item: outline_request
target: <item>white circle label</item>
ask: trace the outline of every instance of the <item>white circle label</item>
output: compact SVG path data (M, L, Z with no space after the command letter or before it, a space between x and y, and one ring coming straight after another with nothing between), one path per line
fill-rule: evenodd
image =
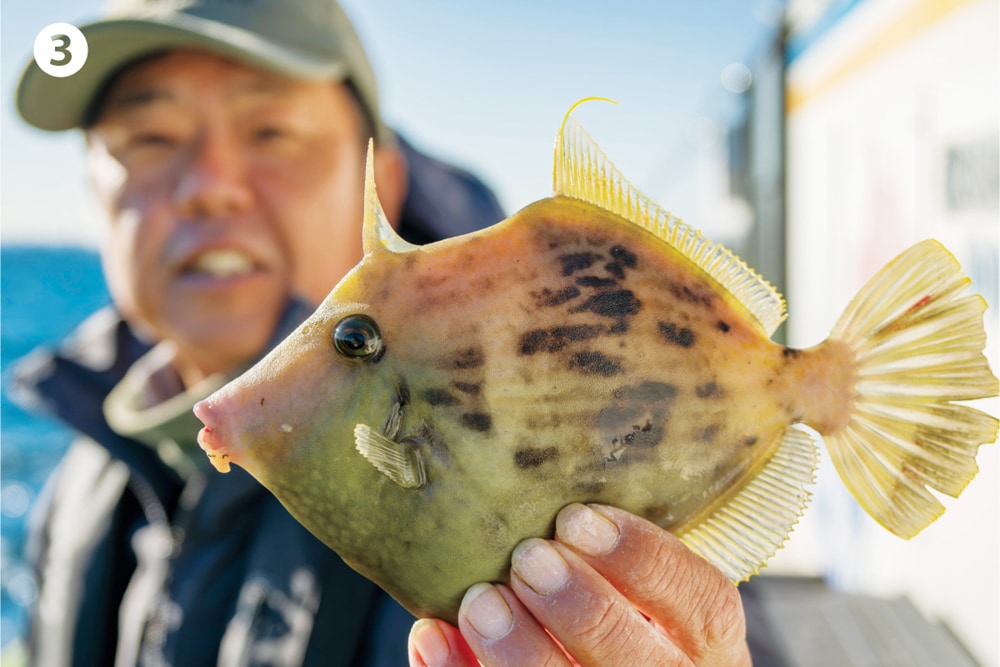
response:
M52 76L61 78L70 76L78 72L83 66L86 61L89 50L87 40L81 31L71 24L59 22L48 25L39 32L34 41L34 60L41 70Z

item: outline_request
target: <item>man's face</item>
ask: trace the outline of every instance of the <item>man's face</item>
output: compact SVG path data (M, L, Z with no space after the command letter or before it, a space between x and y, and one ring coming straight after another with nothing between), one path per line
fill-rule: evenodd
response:
M204 373L228 370L255 357L268 341L289 294L293 291L317 303L360 258L365 143L359 108L345 85L293 80L200 52L174 52L137 64L119 76L107 94L99 118L88 134L92 182L111 220L102 258L112 294L125 316L156 339L171 339L178 347L180 360Z

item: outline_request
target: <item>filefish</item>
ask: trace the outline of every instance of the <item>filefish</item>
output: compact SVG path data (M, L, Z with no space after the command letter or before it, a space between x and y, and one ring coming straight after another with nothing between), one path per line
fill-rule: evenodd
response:
M362 261L338 283L312 315L254 367L194 407L203 423L199 444L223 473L235 462L267 487L307 529L416 615L454 621L465 590L477 582L507 580L512 549L522 538L551 536L557 511L571 502L597 502L624 508L669 530L737 583L755 574L783 544L806 505L817 465L816 443L802 423L819 432L844 483L873 518L903 539L913 537L944 511L933 490L956 497L977 473L977 447L996 440L998 420L962 402L997 395L999 385L984 355L983 298L963 293L969 282L952 254L932 239L904 251L865 285L823 343L796 350L769 339L786 314L781 295L734 254L649 200L623 177L569 111L555 143L554 194L481 231L420 246L410 244L395 233L378 201L368 149Z

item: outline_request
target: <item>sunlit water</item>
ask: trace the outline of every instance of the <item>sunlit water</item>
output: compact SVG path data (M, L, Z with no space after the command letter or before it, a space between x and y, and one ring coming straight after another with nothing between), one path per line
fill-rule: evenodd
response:
M0 598L2 605L0 640L5 645L24 631L26 609L37 597L34 576L23 560L29 512L48 475L70 442L71 432L54 420L26 412L12 402L7 392L12 363L37 346L55 343L89 314L109 300L96 253L78 248L5 246L0 249L0 328L2 332L0 368L3 380L2 410L0 414L0 578Z

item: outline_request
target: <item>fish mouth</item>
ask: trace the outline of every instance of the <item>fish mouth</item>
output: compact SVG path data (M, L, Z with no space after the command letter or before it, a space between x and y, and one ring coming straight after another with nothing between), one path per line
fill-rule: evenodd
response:
M222 473L228 473L230 469L231 457L229 450L224 441L223 435L218 425L212 404L207 399L197 402L193 409L194 413L205 425L199 432L197 438L198 444L205 453L216 470Z

